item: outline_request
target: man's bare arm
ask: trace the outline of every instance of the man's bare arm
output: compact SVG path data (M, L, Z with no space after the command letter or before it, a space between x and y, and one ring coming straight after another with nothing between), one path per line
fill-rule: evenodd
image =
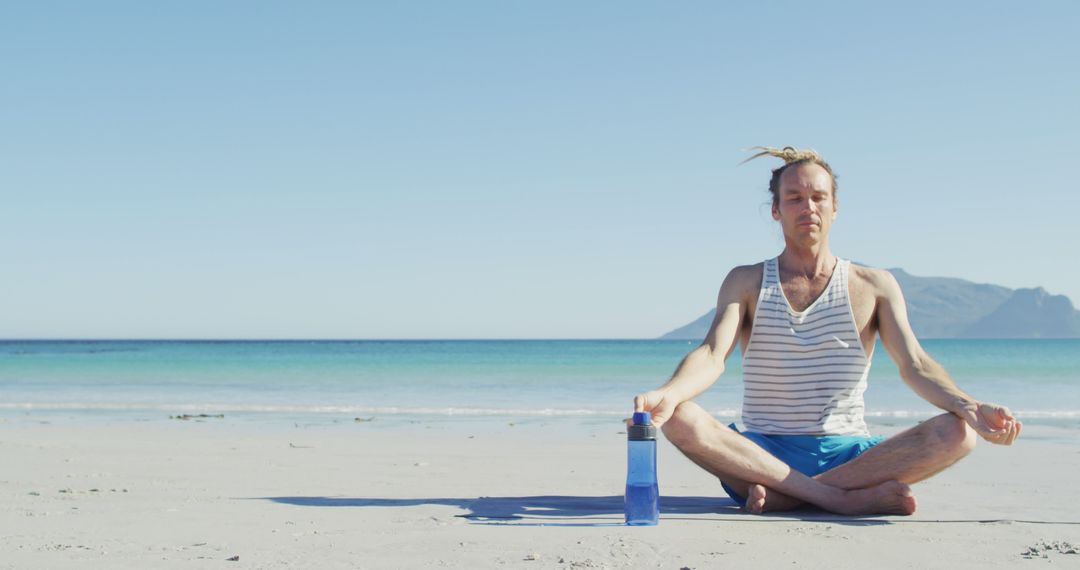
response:
M888 353L897 364L902 378L916 393L929 402L962 418L985 439L994 443L1010 445L1019 435L1022 425L1006 407L976 400L960 389L942 366L931 358L920 345L911 329L902 292L895 278L888 271L874 270L871 278L877 297L877 313L881 340Z
M635 411L651 411L654 424L661 425L669 418L679 404L692 399L702 393L724 372L726 359L736 345L746 309L745 305L748 277L752 277L752 267L737 267L731 271L725 279L718 295L716 315L702 344L687 355L681 362L670 379L658 389L637 395L634 400Z

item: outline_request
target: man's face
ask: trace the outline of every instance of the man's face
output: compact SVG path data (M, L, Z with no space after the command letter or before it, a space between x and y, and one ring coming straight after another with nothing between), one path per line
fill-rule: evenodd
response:
M823 242L826 238L832 223L837 213L837 207L832 190L832 181L828 172L818 164L806 163L786 169L781 176L778 191L778 202L772 209L773 219L780 221L785 237L789 240L802 245L813 245Z

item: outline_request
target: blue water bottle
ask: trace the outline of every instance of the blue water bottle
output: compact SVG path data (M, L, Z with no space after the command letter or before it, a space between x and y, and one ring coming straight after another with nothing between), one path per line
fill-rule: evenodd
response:
M628 427L628 467L624 503L626 524L638 526L647 525L657 525L659 516L659 497L656 470L656 428L651 422L651 414L647 412L634 412L632 425Z

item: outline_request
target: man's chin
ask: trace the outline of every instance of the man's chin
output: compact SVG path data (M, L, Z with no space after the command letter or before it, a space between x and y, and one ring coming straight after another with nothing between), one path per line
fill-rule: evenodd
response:
M794 235L788 236L788 240L804 246L810 246L817 245L823 241L820 232L815 231L813 232L799 232Z

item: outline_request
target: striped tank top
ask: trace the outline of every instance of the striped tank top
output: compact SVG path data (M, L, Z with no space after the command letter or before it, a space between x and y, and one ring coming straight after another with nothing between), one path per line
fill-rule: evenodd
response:
M848 287L849 261L839 259L828 284L820 296L804 311L796 312L790 307L779 281L778 259L774 258L764 263L763 277L750 337L743 359L744 392L742 422L747 430L770 434L843 435L869 435L864 418L864 396L871 360L864 352L850 304Z

